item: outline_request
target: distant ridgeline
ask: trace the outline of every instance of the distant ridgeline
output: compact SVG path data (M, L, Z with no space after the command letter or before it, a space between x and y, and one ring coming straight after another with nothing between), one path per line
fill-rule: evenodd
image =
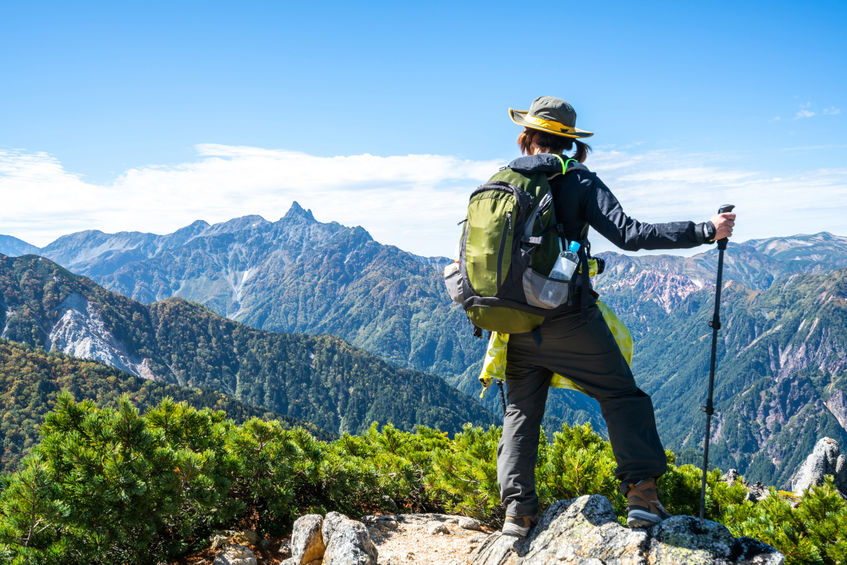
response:
M265 330L334 335L396 364L436 374L474 398L480 391L476 378L485 343L473 338L462 310L449 302L439 276L446 258L423 258L376 242L363 229L318 222L296 203L277 223L253 215L213 226L200 221L169 235L87 232L63 236L38 252L106 287L146 303L177 295L206 305L219 314ZM844 364L846 344L843 289L847 259L847 238L825 233L729 244L724 277L729 284L723 302L712 460L723 468L734 467L752 479L780 485L824 434L847 442L847 389ZM660 431L668 447L693 462L698 458L704 426L702 411L706 385L716 254L713 249L693 257L605 255L608 271L594 279L598 292L628 325L636 342L633 368L640 386L653 395ZM562 423L590 422L602 433L606 431L596 403L580 394L557 390L551 394L543 426L548 430L560 429ZM210 366L209 379L229 383L219 390L258 395L227 380L227 370ZM199 308L169 301L150 305L150 314L178 307L200 312ZM499 398L489 391L482 403L499 416ZM342 422L327 414L322 427L338 430ZM203 355L193 363L209 363Z
M46 259L33 256L14 258L0 256L0 337L49 350L59 350L75 356L97 360L146 379L220 392L249 405L308 422L332 433L364 431L372 422L391 423L403 430L421 424L455 433L466 422L482 425L494 424L495 417L478 403L435 376L394 366L335 337L276 333L258 330L221 317L203 306L175 298L146 305L103 289L88 279L73 274Z

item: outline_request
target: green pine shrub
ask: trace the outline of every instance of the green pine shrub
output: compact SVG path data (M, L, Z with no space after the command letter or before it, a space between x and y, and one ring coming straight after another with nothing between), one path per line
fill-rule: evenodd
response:
M466 426L450 440L446 433L422 427L410 433L374 424L361 435L345 434L333 442L320 441L303 429L284 429L279 422L251 419L238 426L220 411L200 410L166 399L142 417L125 396L112 408L99 408L89 401L77 403L65 392L41 427L42 440L22 462L18 472L2 476L0 496L0 563L155 563L205 547L212 529L247 523L263 533L282 533L300 514L333 510L355 515L377 512L454 512L469 515L497 528L503 517L496 478L496 455L501 429ZM726 484L717 469L707 477L706 517L726 524L734 535L754 537L784 552L787 563L847 563L847 504L829 480L798 498L773 491L757 504L746 500L742 483ZM550 441L542 431L536 473L541 509L558 500L593 493L607 496L623 522L626 506L614 475L615 462L609 445L586 425L556 431ZM671 513L698 515L701 471L692 465L677 466L673 454L668 452L669 471L659 481L660 495Z
M689 464L678 467L674 465L672 454L670 454L668 472L658 480L661 499L667 510L672 514L699 516L700 495L702 484L702 469ZM727 508L743 503L747 492L744 486L738 481L730 485L721 479L721 471L717 469L711 469L707 475L707 483L704 512L706 519L720 521Z
M618 488L619 481L613 476L616 465L610 444L593 431L590 424L586 423L572 428L565 424L561 431L554 433L553 440L549 445L542 441L543 448L539 450L539 464L536 471L537 487L540 502L546 505L561 499L570 499L587 494L600 494L609 498L618 513L625 507L625 501Z
M462 432L456 434L450 445L436 450L433 456L433 465L432 472L427 482L430 488L442 494L441 498L446 510L471 516L491 525L501 522L506 513L499 503L499 488L497 482L496 455L501 430L492 426L487 429L465 425Z

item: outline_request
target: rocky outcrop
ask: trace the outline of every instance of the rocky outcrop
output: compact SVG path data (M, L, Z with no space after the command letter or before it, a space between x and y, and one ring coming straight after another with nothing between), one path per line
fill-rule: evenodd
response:
M291 557L283 561L284 565L302 565L311 564L334 565L377 565L377 549L370 537L368 530L362 522L356 521L336 512L329 512L324 518L316 514L302 516L295 522L290 544Z
M104 322L97 306L80 293L72 293L66 297L58 307L59 317L50 329L45 348L54 351L60 351L78 358L95 360L143 378L158 380L151 370L149 364L149 359L138 359L128 354L125 345L116 338Z
M752 484L745 481L743 479L736 469L729 469L722 477L723 481L729 484L733 484L739 482L747 490L747 494L745 496L745 500L752 502L757 502L766 498L769 494L769 488L765 486L762 482L758 481Z
M297 563L308 563L317 559L321 559L326 549L321 530L323 519L320 515L315 514L311 514L300 517L295 521L290 542L290 550Z
M794 474L791 481L791 488L795 493L800 494L812 486L822 484L826 475L832 475L836 487L842 496L847 498L847 459L844 454L840 453L840 447L834 439L824 437L817 442L812 452Z
M734 538L723 525L705 520L701 529L699 520L689 516L675 516L649 529L629 529L619 524L608 499L598 494L555 503L542 516L528 538L521 539L494 533L471 556L470 563L474 565L510 565L550 563L581 564L625 563L634 565L694 563L699 564L770 564L777 565L784 562L783 555L770 546L749 538Z
M847 392L838 389L825 403L825 406L834 416L844 430L847 430Z
M336 522L331 530L331 536L326 543L326 550L323 557L323 565L375 565L377 561L377 549L371 539L368 531L363 523L345 517Z

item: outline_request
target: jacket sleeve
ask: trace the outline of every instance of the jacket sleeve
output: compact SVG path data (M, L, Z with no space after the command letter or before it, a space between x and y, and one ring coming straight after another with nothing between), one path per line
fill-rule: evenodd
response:
M589 225L614 244L622 249L631 251L661 249L691 248L708 242L714 234L714 226L709 222L696 223L689 221L650 224L639 221L626 215L619 202L606 185L593 174L593 187L585 193L585 211Z

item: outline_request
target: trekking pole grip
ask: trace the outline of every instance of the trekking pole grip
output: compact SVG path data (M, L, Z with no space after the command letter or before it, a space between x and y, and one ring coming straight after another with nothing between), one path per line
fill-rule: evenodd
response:
M731 204L724 204L718 209L718 214L721 214L730 212L734 209L735 205ZM719 250L725 250L728 242L728 238L724 238L717 241Z

